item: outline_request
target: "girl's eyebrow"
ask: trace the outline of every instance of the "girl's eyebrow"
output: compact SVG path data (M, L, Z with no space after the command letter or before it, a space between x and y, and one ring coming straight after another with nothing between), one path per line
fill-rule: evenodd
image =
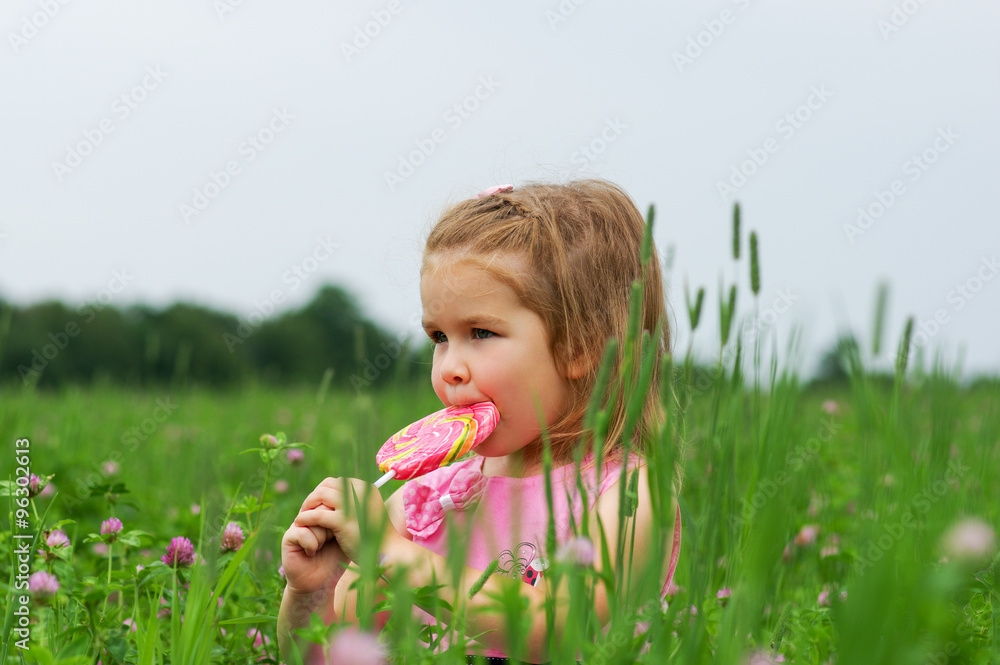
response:
M485 314L476 314L459 320L458 324L463 327L486 328L496 327L504 323L503 319L493 316ZM425 329L435 329L439 327L431 320L424 319L421 326Z
M461 320L460 323L465 326L483 328L483 327L488 328L496 327L504 323L503 319L494 316L479 314Z

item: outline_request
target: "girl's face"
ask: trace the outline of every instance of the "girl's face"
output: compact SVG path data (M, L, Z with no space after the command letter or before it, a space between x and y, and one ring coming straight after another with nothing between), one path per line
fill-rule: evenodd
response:
M475 449L483 457L502 457L520 450L540 437L539 413L543 414L545 423L551 427L569 409L571 393L568 378L558 369L550 351L548 334L541 317L521 304L513 290L475 264L436 256L420 279L424 329L435 344L432 374L432 384L437 395L446 406L467 405L485 401L493 402L501 416L493 433ZM514 258L498 258L492 264L507 262L508 267L518 267Z

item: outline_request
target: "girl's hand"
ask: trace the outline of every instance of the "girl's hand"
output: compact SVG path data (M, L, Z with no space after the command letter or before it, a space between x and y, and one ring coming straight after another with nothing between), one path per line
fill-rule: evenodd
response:
M359 479L339 478L327 478L306 498L292 528L305 528L314 534L320 532L332 536L345 556L356 563L360 554L362 537L378 539L377 545L380 549L388 538L401 538L391 523L388 512L379 492L373 485Z
M300 526L293 523L282 537L281 554L287 587L292 591L299 594L306 594L326 590L332 590L343 575L349 560L329 531L325 528Z
M288 588L295 593L303 594L332 589L343 575L349 561L335 539L327 537L326 530L297 526L293 524L285 533L282 540L281 551L282 563Z

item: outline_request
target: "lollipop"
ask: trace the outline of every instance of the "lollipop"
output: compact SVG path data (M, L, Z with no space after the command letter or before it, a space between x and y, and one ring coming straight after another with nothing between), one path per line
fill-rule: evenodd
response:
M498 422L499 414L493 403L483 402L472 405L449 407L434 413L410 425L393 435L381 448L375 458L383 475L374 485L379 487L391 478L410 479L425 474L434 469L448 465L478 445L489 436Z

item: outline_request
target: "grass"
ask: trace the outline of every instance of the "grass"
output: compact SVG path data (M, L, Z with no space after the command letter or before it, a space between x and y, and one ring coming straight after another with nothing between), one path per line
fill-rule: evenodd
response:
M683 515L683 548L669 607L660 608L655 573L634 598L619 594L610 627L596 626L587 610L595 583L620 586L611 573L599 578L587 567L554 564L551 575L569 585L575 602L563 641L550 644L554 662L633 663L793 662L798 663L984 663L1000 661L997 551L949 548L948 530L973 517L996 529L1000 511L1000 381L962 385L947 367L925 370L901 359L897 376L888 379L872 371L879 341L868 358L853 352L848 383L808 387L777 360L761 368L759 348L743 348L734 289L721 287L719 301L725 350L715 365L696 367L690 354L669 360L662 372L669 418L648 460L662 560L669 554L674 460L679 452L685 483L677 500ZM49 394L4 387L0 404L0 452L8 481L14 481L15 439L29 438L32 473L51 477L58 493L31 499L27 530L8 522L0 536L4 568L2 663L278 663L274 629L283 581L278 573L280 536L304 497L323 477L344 475L376 480L374 452L392 432L439 407L429 386L400 385L378 392L275 390L256 384L229 393L186 388L150 392L101 385ZM462 642L435 657L418 644L429 636L409 618L409 607L459 606L462 600L390 583L384 603L360 608L362 625L370 627L375 609L394 610L384 638L397 662L464 663ZM30 650L17 648L19 612L15 532L35 534L31 569L53 572L61 585L54 597L29 599ZM190 537L205 564L175 571L158 561L174 536ZM260 445L260 434L281 430L307 446L301 466ZM129 537L106 550L86 540L111 515L121 518ZM218 553L219 533L231 520L240 524L250 537L236 553ZM512 627L520 625L520 599L515 586L495 602ZM46 530L58 527L69 535L69 548L44 548ZM687 325L696 328L703 298L700 293ZM331 632L317 622L308 633L318 641ZM397 480L382 488L385 497L401 485ZM598 555L606 548L628 545L596 542ZM588 415L599 429L600 411ZM641 345L636 334L625 345Z

